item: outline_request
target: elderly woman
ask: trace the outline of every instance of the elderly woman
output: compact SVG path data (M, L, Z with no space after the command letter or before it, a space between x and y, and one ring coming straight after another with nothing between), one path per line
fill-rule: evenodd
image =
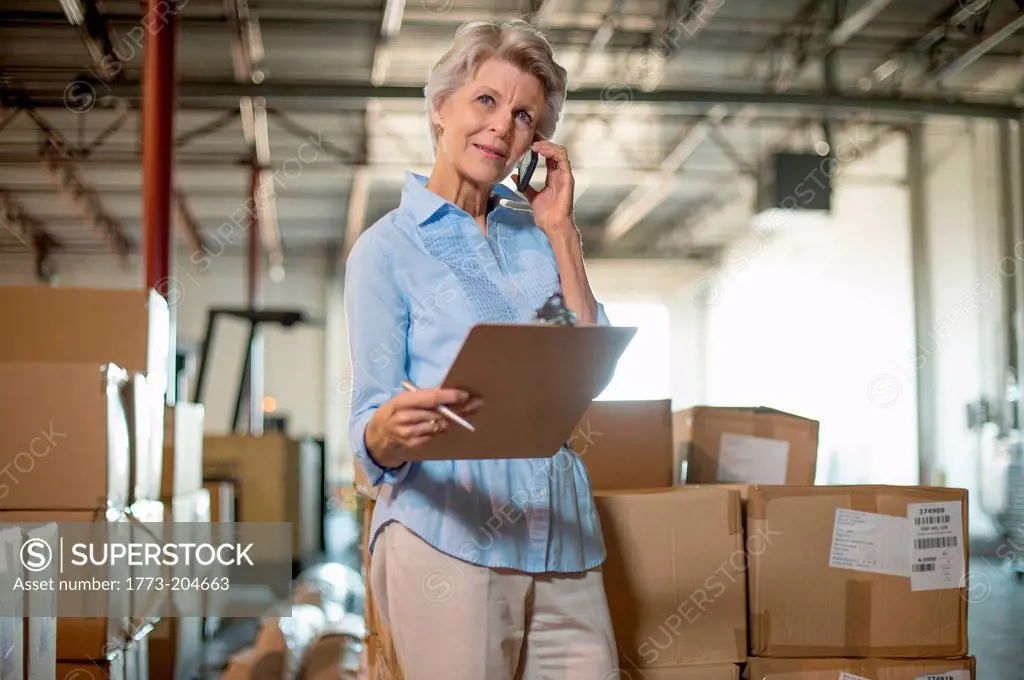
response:
M431 70L425 92L435 159L429 179L408 173L399 206L367 230L354 245L346 267L345 300L355 384L350 429L351 445L371 482L381 487L371 526L371 581L381 617L391 630L402 671L408 680L474 680L551 679L607 680L616 676L616 651L600 568L606 554L588 478L581 460L565 448L544 459L450 460L413 461L415 448L455 427L435 410L441 404L468 418L487 404L458 390L428 387L441 383L472 325L479 323L524 323L556 291L581 324L609 323L588 282L573 212L574 179L566 149L551 141L566 95L566 71L554 61L550 44L528 24L515 20L507 23L472 22L458 29L453 46ZM545 187L524 189L532 211L502 206L501 199L522 199L501 183L530 148L543 158L547 169ZM422 387L419 391L403 391L404 379Z

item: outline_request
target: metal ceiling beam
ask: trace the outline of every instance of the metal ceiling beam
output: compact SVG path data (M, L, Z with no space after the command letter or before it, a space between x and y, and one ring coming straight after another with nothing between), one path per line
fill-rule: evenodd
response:
M939 44L957 27L975 18L979 13L987 10L993 0L957 0L951 3L934 17L929 27L922 35L905 43L896 49L866 76L862 80L862 90L870 91L880 84L905 71L912 60Z
M187 145L196 139L212 134L234 123L238 118L239 113L236 108L227 109L219 116L213 120L198 126L181 134L176 138L174 143L177 148L181 148Z
M603 51L614 34L622 17L622 12L626 0L613 0L611 8L605 16L601 24L595 32L587 46L579 57L576 68L575 78L579 79L585 76L591 59L597 54Z
M835 27L825 41L825 49L833 50L844 45L880 14L885 9L895 0L869 0L864 5L844 19L839 25Z
M242 120L245 137L252 150L251 164L258 170L257 190L253 197L254 201L253 210L258 216L256 223L259 229L263 248L266 253L270 266L269 273L273 280L280 280L284 275L283 244L278 219L275 182L271 162L268 117L264 102L260 97L254 99L243 97L241 101Z
M85 181L69 147L58 132L35 110L28 108L27 113L44 135L41 157L37 156L36 161L41 162L47 169L63 195L75 206L82 218L99 234L112 250L120 265L125 269L129 268L128 254L130 249L130 243L124 232L122 223L107 210L98 194Z
M43 282L51 282L54 270L50 256L52 251L61 247L60 242L47 232L42 221L29 213L23 207L10 193L0 189L0 226L32 253L35 259L37 279Z
M284 275L283 245L278 220L275 185L270 166L272 162L270 149L268 117L265 99L258 94L239 93L235 98L240 113L244 138L250 149L251 187L245 204L250 206L250 229L253 225L260 231L249 235L254 247L260 245L255 240L258 235L269 262L270 277L279 281ZM260 65L265 54L258 16L250 9L248 0L225 0L229 23L232 27L231 44L236 84L239 88L264 87L265 74ZM250 277L254 276L258 268L252 263ZM178 93L180 107L182 102L180 87ZM259 254L254 250L251 257L255 257ZM252 286L256 281L250 280Z
M76 27L94 61L100 76L105 79L115 79L123 76L123 63L114 48L109 23L101 10L97 0L61 0L60 4L64 10L68 23Z
M696 150L712 130L713 126L725 118L727 111L723 108L711 113L705 118L695 123L689 128L673 151L669 153L661 164L659 176L644 184L637 186L619 205L608 220L604 233L603 246L609 246L619 240L660 204L667 197L675 183L675 174Z
M190 251L191 255L198 257L207 254L208 250L202 234L202 229L191 208L184 191L180 186L175 186L174 192L175 205L178 219L177 224L182 236Z
M684 10L683 0L669 0L665 11L655 27L650 32L646 46L648 54L640 59L638 75L644 89L652 90L660 86L667 64L681 51L682 43L704 33L725 2L713 4L704 0L687 0L687 5Z
M558 9L562 0L540 0L540 5L532 15L531 23L542 32L552 26L555 11Z
M810 111L849 112L873 112L914 117L942 115L1005 120L1018 120L1022 111L1021 107L1008 104L958 99L951 97L910 97L833 95L810 93L668 89L645 91L621 85L612 95L627 96L630 104L647 104L663 108L690 111L706 110L719 105L798 109L803 113ZM330 104L330 108L363 108L367 99L422 100L423 88L414 86L390 86L376 87L368 83L348 83L299 82L254 84L242 83L186 82L178 85L179 109L221 108L242 97L263 97L269 106L285 109L318 102ZM574 90L568 104L595 102L607 106L610 94L606 87ZM139 101L140 91L137 83L110 84L100 98ZM65 108L60 94L50 97L33 97L33 105Z
M822 42L806 45L796 59L796 63L790 72L780 74L781 86L786 87L799 79L805 69L811 64L817 63L839 48L844 46L891 4L894 0L869 0L864 5L835 25ZM824 9L825 2L821 0L813 1L804 7L796 21L796 30L804 26L814 18L819 11ZM784 43L790 36L791 31L795 29L790 29L769 44L768 50L778 49L784 47Z
M18 109L4 110L0 113L0 132L2 132L17 116L20 112L19 108Z
M925 77L928 82L939 82L969 66L982 56L1024 27L1024 9L1016 17L1011 19L1000 28L988 35L983 37L970 47L946 65L929 73Z
M392 162L388 163L354 163L317 162L303 165L303 174L311 177L335 174L351 175L364 170L372 179L389 180L400 179L406 170L428 176L430 164ZM594 166L573 168L578 188L584 183L590 186L616 186L649 183L661 177L663 173L660 169ZM220 155L178 158L174 166L179 169L237 169L239 173L251 164L247 161ZM114 170L137 170L140 161L137 155L120 154L92 158L78 162L80 166L87 168L108 168ZM731 171L724 168L710 167L695 168L689 167L686 173L677 175L676 183L695 185L717 182ZM0 167L18 167L38 161L38 156L29 153L0 152ZM206 188L188 192L193 200L214 195L228 199L237 198L237 190L226 189L215 191ZM104 195L138 195L138 189L129 187L103 187ZM323 193L290 186L286 193L289 197ZM269 168L271 174L290 171L292 168L279 164Z
M390 62L390 51L392 42L396 39L400 31L406 4L405 0L386 0L386 3L379 36L375 45L371 73L371 81L376 87L385 83Z
M231 49L236 81L243 83L262 83L265 75L259 66L264 55L262 38L258 17L250 11L248 0L225 0L225 7L231 31Z

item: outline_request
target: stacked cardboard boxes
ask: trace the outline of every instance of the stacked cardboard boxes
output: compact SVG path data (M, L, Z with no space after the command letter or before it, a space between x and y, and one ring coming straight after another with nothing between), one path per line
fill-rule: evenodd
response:
M234 481L239 522L292 523L292 561L300 562L320 552L320 535L322 524L322 483L319 449L313 440L297 440L278 433L267 433L261 436L207 436L203 443L202 478L211 481Z
M672 415L670 460L676 489L640 489L658 483L657 465L666 459L664 416L667 406L657 402L595 402L579 426L574 447L586 464L595 491L608 553L603 571L624 677L662 677L655 673L693 674L705 664L723 661L744 662L749 680L917 679L931 676L962 680L973 679L974 660L967 656L965 579L967 559L966 492L960 489L878 486L815 486L818 422L769 408L695 407Z
M966 493L960 489L878 486L815 486L818 422L769 408L696 407L672 414L668 400L643 402L594 402L570 440L590 476L607 551L603 574L620 660L620 677L629 680L733 680L740 677L755 680L974 680L974 660L967 655L964 569L967 563ZM401 678L388 632L377 619L368 586L367 609L369 664ZM372 489L357 467L355 483L366 507L365 521L368 526L373 506Z
M622 679L692 680L732 680L739 677L740 667L747 657L746 583L741 495L735 487L682 489L675 486L672 416L669 400L623 402L595 401L578 424L570 443L585 465L594 493L607 553L602 573L616 640Z
M967 493L962 489L884 486L821 486L817 487L755 486L750 489L746 515L748 531L772 537L771 545L749 555L749 610L752 677L767 680L811 680L838 671L851 678L915 678L933 675L961 680L973 679L973 659L967 657Z
M167 385L168 311L163 299L153 291L0 287L0 317L13 332L0 334L0 445L8 474L0 496L0 523L18 525L25 543L36 537L55 543L59 523L78 523L93 538L103 540L114 532L132 531L130 521L145 521L154 511L153 451L162 435L153 415ZM146 617L132 617L135 593L114 589L89 597L90 617L57 617L57 592L33 590L25 599L27 618L20 631L24 644L22 657L29 679L63 676L78 667L114 669L117 677L146 678L145 668L125 666L124 657L139 658L148 628ZM109 567L107 578L125 583L133 573L122 563ZM49 566L33 574L33 579L60 582L52 559Z

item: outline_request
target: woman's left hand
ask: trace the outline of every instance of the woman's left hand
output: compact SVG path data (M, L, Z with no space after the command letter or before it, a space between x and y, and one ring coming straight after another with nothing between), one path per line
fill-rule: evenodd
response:
M558 236L578 235L573 216L574 180L566 149L562 146L546 140L539 140L534 142L531 148L545 159L547 172L545 187L540 191L528 186L524 192L532 207L536 224L552 241Z

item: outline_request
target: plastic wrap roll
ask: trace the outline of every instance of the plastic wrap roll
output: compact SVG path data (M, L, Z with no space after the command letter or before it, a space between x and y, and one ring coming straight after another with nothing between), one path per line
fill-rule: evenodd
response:
M362 576L357 571L338 563L325 563L308 569L299 575L294 592L293 601L318 606L323 609L329 621L337 621L346 614L363 614L365 603L365 588Z

